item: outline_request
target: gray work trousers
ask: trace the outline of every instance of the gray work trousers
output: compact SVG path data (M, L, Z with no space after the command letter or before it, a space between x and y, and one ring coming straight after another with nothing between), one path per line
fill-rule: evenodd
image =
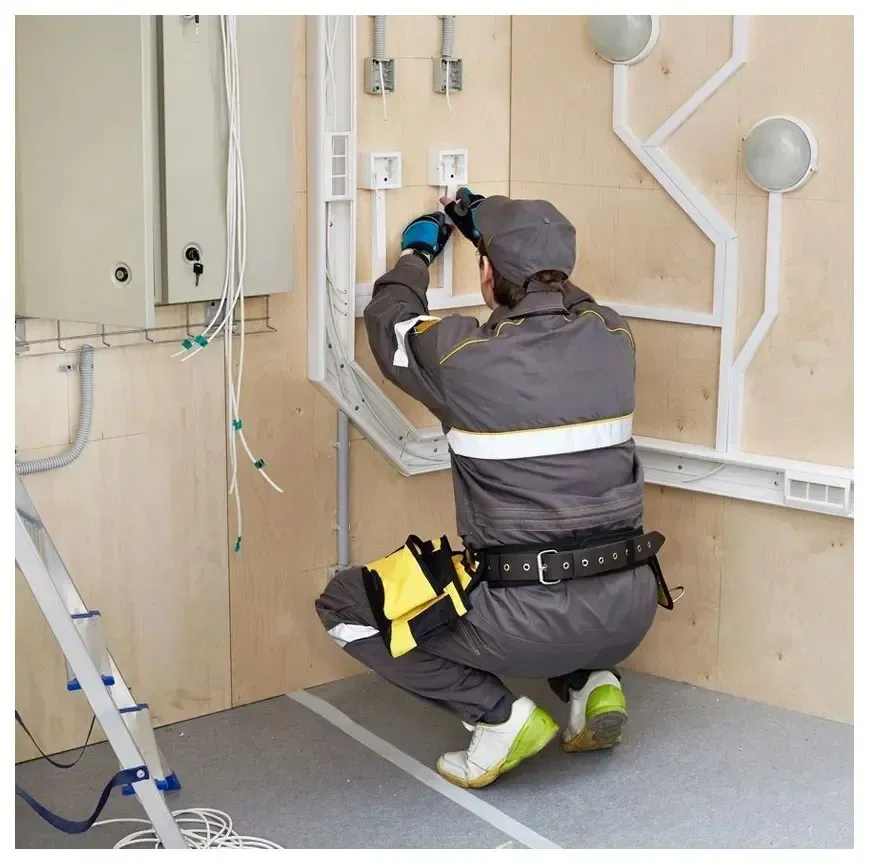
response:
M638 646L653 623L657 602L657 585L649 566L596 577L569 580L558 584L491 588L484 582L473 590L468 614L401 657L393 658L379 634L369 635L377 626L362 583L361 568L355 567L338 572L314 604L324 626L343 642L345 651L391 683L455 713L466 722L474 724L498 707L512 704L513 696L498 676L549 679L551 687L566 701L568 690L581 687L590 671L609 668L625 660ZM362 626L341 628L342 624Z

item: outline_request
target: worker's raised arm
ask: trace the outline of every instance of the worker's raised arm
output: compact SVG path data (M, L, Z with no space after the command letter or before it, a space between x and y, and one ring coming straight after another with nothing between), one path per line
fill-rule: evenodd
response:
M442 212L425 216L411 223L402 236L402 254L395 267L375 282L372 300L365 309L364 318L370 346L379 367L384 376L401 389L424 404L443 422L448 422L446 401L441 382L440 359L453 347L476 330L479 325L475 318L453 315L440 319L429 314L426 292L429 284L429 266L441 252L449 239L452 228L446 224Z

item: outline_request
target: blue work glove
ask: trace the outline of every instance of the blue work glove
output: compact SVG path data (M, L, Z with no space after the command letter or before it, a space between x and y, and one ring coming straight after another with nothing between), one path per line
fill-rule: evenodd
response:
M469 240L475 244L481 235L476 225L474 214L475 209L485 200L484 196L472 193L466 186L457 190L456 201L445 205L445 211L459 231Z
M401 247L403 251L409 249L419 253L430 265L443 250L453 230L452 226L447 224L444 212L435 212L417 218L408 225L402 234Z

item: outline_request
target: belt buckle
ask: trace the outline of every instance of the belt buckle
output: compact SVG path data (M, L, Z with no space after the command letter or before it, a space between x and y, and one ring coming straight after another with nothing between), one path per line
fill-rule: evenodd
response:
M558 584L562 581L561 579L553 580L546 580L544 576L547 566L542 559L545 554L557 554L559 550L553 549L546 549L537 553L537 558L538 580L540 584L547 585L553 585Z

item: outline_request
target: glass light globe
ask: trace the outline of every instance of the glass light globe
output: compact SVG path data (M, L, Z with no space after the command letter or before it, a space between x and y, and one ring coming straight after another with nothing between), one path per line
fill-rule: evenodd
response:
M657 16L623 16L589 16L589 34L598 54L610 62L620 64L636 62L644 57L653 49L658 37L658 25Z
M817 168L817 144L809 128L795 118L783 117L767 117L753 126L746 137L744 145L744 164L750 179L759 187L770 192L785 192L801 187L811 176Z

